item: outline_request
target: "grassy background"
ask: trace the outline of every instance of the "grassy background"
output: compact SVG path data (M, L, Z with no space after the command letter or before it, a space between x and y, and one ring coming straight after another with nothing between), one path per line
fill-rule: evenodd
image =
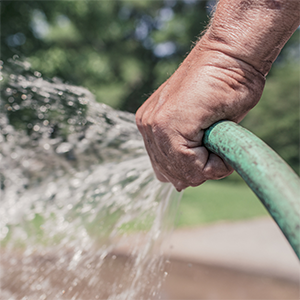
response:
M176 227L189 227L202 225L226 220L227 221L234 221L259 217L268 216L269 214L259 200L248 186L243 181L230 181L223 180L219 181L209 181L198 187L193 188L189 188L184 191L182 199L180 203L176 220Z

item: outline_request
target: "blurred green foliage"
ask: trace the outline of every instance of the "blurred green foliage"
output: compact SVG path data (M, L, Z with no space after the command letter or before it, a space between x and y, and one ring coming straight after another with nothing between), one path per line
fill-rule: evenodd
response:
M105 103L115 108L119 108L134 112L146 100L147 96L172 74L191 47L191 42L195 40L208 21L208 13L206 9L207 1L147 1L112 0L108 1L5 1L1 3L1 28L2 58L6 59L15 54L25 56L31 63L33 68L41 72L43 76L50 77L57 76L70 83L83 86L87 88L96 95L98 101Z
M246 184L245 182L241 181L238 185L232 182L227 182L209 181L198 187L190 188L185 190L178 208L178 217L176 223L176 227L189 227L202 225L222 221L235 221L260 217L265 217L269 215L267 211L260 201Z
M42 73L43 77L58 77L69 83L86 87L96 95L97 100L113 107L133 112L143 103L152 92L174 72L208 23L210 11L215 1L179 0L135 0L83 1L1 1L1 59L5 61L16 54L27 59L32 64L32 68ZM299 60L299 30L297 30L284 49L268 76L266 88L261 101L245 119L243 125L267 142L277 152L299 173Z
M276 66L272 72L271 76L267 80L265 89L261 99L257 106L250 112L242 123L242 125L249 129L263 140L281 156L299 175L299 162L300 128L299 123L300 107L299 103L300 97L300 69L298 60L298 64L287 62Z

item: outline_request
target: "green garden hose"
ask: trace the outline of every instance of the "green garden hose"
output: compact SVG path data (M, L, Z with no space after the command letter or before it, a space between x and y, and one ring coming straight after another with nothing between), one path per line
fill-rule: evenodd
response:
M207 149L221 157L230 164L245 181L261 201L280 228L294 250L300 260L300 180L296 173L287 165L283 159L261 140L249 131L234 122L228 121L222 121L213 125L205 132L204 143Z

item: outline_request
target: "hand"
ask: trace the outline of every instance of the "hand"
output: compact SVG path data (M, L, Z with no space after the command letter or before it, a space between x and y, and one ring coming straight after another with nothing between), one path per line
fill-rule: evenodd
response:
M219 157L207 150L203 145L202 139L205 129L216 122L223 119L239 122L259 100L264 86L265 78L249 64L218 51L204 50L199 43L187 57L171 78L166 81L138 110L136 116L136 123L142 135L156 175L160 181L171 182L175 187L179 191L189 186L197 186L209 179L220 179L232 173L232 168Z

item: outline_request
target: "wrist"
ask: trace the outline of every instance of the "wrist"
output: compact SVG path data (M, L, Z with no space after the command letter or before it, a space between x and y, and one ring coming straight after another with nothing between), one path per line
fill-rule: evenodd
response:
M300 24L300 1L273 0L255 0L251 1L235 0L220 0L215 14L211 24L207 31L198 44L201 49L218 51L247 63L265 76L269 71L274 61L287 41Z
M247 113L256 105L260 98L265 84L265 77L249 64L226 54L220 51L212 50L204 50L199 47L194 48L176 72L170 79L172 82L177 78L181 79L171 86L181 86L182 77L184 86L188 88L190 94L195 93L194 99L199 99L192 105L196 108L198 104L205 110L200 110L203 115L201 123L205 129L215 122L224 119L240 122ZM193 99L186 101L193 103ZM208 100L206 95L210 95ZM166 94L170 93L169 89Z

